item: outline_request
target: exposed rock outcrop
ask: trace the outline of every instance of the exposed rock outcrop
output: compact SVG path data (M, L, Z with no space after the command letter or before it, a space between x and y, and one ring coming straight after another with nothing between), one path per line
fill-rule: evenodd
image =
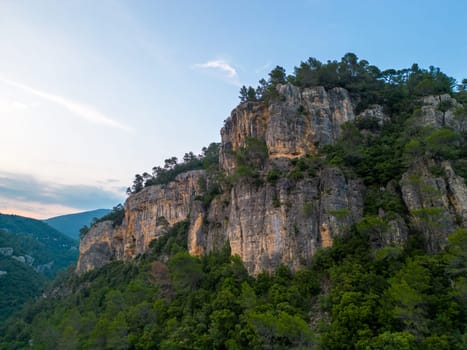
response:
M462 132L467 131L467 118L460 118L458 114L458 109L463 107L453 98L447 94L442 95L428 96L423 98L419 123L423 126L431 126L436 128L449 127L458 132Z
M166 185L150 186L145 188L140 192L129 197L125 204L125 218L120 226L114 227L110 221L106 221L96 224L80 241L80 256L76 270L81 273L103 265L113 260L126 259L131 258L146 251L151 241L166 232L167 225L172 225L187 218L189 214L194 198L199 191L199 178L205 175L203 170L197 170L178 175L175 180Z
M262 103L254 102L243 103L233 110L231 116L226 120L221 132L222 141L221 145L220 158L221 167L230 174L235 166L232 152L246 146L247 140L252 137L265 141L270 158L294 158L314 153L318 144L329 144L335 141L340 134L340 124L354 119L353 106L347 90L340 88L334 88L326 91L323 87L316 87L301 89L290 84L278 85L278 96L276 100L268 105Z
M258 273L264 270L273 270L280 264L285 264L294 269L298 269L309 261L318 248L332 245L333 238L342 233L344 227L356 221L363 215L363 187L358 181L348 180L337 168L323 167L315 177L303 179L297 181L286 178L282 178L274 184L266 183L259 185L245 181L231 188L227 207L219 201L213 202L208 211L193 214L198 218L204 219L208 224L197 230L190 230L189 239L190 253L195 254L201 245L201 252L208 251L228 241L230 245L232 254L239 255L250 273ZM197 249L193 249L193 242L196 242Z
M126 259L144 252L152 240L165 232L166 227L189 217L190 223L188 242L189 253L196 255L218 249L228 242L233 253L240 256L251 273L274 269L282 262L296 269L309 260L319 247L332 245L333 239L342 232L342 227L361 218L363 205L362 185L357 181L348 179L336 168L322 165L315 177L293 180L283 177L274 183L241 181L232 186L228 191L214 198L207 206L195 198L200 197L199 178L205 176L202 170L179 175L175 181L163 186L151 186L129 197L125 205L125 218L121 226L113 228L110 222L96 224L81 241L80 254L77 271L81 273L102 265L114 259ZM264 141L268 152L263 174L273 166L280 166L285 175L290 169L289 159L315 153L317 145L333 143L339 135L341 124L354 119L353 107L348 92L341 88L334 88L327 91L322 87L301 89L288 84L278 86L278 98L267 106L260 102L248 102L240 104L226 121L221 133L222 137L220 156L221 169L228 175L233 173L236 167L234 152L246 146L249 138L253 138Z
M374 104L376 105L371 105L366 109L362 112L356 116L355 120L362 123L366 121L369 122L373 122L373 121L380 127L384 125L385 124L390 122L390 118L384 113L384 108L380 105Z
M114 227L110 221L96 224L81 241L80 254L77 270L80 274L116 259L128 259L145 252L152 240L166 233L168 227L183 220L189 219L188 246L190 254L197 255L219 249L228 243L232 253L240 256L249 272L255 274L265 270L272 270L283 263L295 270L306 264L319 248L332 246L334 239L344 232L344 228L360 220L363 214L363 200L365 189L360 180L346 177L341 170L315 158L316 166L304 176L292 176L298 157L315 154L317 146L333 143L339 136L341 124L356 119L349 93L340 87L326 90L322 87L300 89L289 84L277 86L278 97L267 105L262 102L244 102L234 109L222 128L219 159L220 171L230 180L221 185L222 191L213 198L207 195L206 189L211 181L210 175L201 170L184 173L166 185L150 186L129 197L125 204L125 218L120 226ZM466 225L467 209L467 192L463 179L457 177L449 163L436 164L429 160L420 160L410 166L399 183L403 199L413 218L411 225L433 225L423 228L430 250L437 251L457 224ZM466 130L454 115L457 103L448 96L426 97L417 122L439 128L447 126L460 130ZM387 244L403 244L407 239L409 228L401 215L381 212L379 217L388 225L374 244L377 248ZM238 154L245 151L252 139L264 144L265 154L259 167L254 169L256 178L244 174L239 178ZM372 105L357 116L357 120L367 120L378 129L389 121L380 105ZM399 194L396 181L381 190ZM430 170L435 166L443 168L444 176L434 176ZM278 172L274 178L267 177L272 170Z

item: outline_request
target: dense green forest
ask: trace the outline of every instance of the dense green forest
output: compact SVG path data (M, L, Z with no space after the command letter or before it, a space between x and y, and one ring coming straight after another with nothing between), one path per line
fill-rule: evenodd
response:
M167 235L154 242L150 252L131 262L116 262L78 278L71 270L59 277L50 288L47 297L27 306L20 315L4 326L1 347L7 349L22 349L33 339L33 348L38 349L254 349L307 349L463 349L467 344L466 324L467 320L466 278L467 230L459 230L451 236L444 252L434 255L426 255L415 242L406 247L386 247L374 251L369 244L371 233L366 222L362 222L336 241L334 247L319 251L310 267L294 273L283 265L272 274L263 273L255 277L249 276L239 258L231 255L227 246L222 252L196 257L189 256L186 251L187 222L182 222L171 229Z
M25 302L39 295L45 286L46 282L46 277L34 269L34 267L24 262L17 260L11 256L0 254L0 323L4 321L16 311L18 311ZM4 247L6 242L11 243L19 239L33 245L36 243L30 238L26 236L18 237L4 230L0 230L0 247ZM20 256L25 253L20 251L13 251ZM10 244L5 247L11 247Z
M53 278L57 272L62 269L66 269L69 265L76 262L78 255L78 242L66 236L62 233L56 230L42 221L15 215L8 215L0 214L0 229L4 230L0 237L0 247L14 247L15 255L24 254L30 255L35 259L34 266L46 264L53 262L49 269L45 269L43 273L49 278Z
M19 310L25 302L41 294L46 284L54 278L59 270L65 269L76 262L78 255L77 242L57 231L42 221L14 215L6 215L0 214L0 271L4 271L0 275L0 323L15 311Z
M422 69L415 65L408 69L381 71L353 54L346 54L341 60L322 63L312 58L296 67L293 75L287 76L283 68L277 66L257 88L243 86L239 95L242 103L269 103L277 97L277 84L289 83L303 87L320 85L329 88L337 86L348 89L359 111L376 102L383 106L391 122L380 125L369 119L343 124L341 137L337 143L320 148L318 154L292 160L289 174L281 174L272 170L265 175L255 170L255 160L264 156L264 146L251 139L250 145L236 153L237 173L222 181L242 181L246 179L271 182L285 176L292 180L313 176L322 164L340 167L348 177L361 178L366 187L364 215L360 221L346 228L346 234L336 238L332 247L319 250L306 268L293 272L285 265L273 272L250 277L238 256L231 256L228 246L219 252L193 257L187 253L188 222L181 222L170 228L166 235L152 242L150 251L128 262L115 262L80 276L75 275L72 268L55 280L43 298L29 304L0 328L0 348L5 349L280 349L467 349L467 229L458 226L436 253L428 250L423 229L437 230L436 223L427 219L423 228L415 221L433 213L408 212L398 191L380 191L390 183L397 183L410 165L421 159L433 160L432 175L445 176L441 161L450 161L457 174L465 179L467 174L465 133L447 127L437 128L418 125L422 95L450 93L460 104L454 115L461 121L467 117L467 80L459 84L436 68ZM217 162L218 144L211 144L199 157L187 153L182 164L174 157L168 159L164 167L155 167L152 174L137 175L128 194L138 193L146 186L165 183L184 171L196 169L219 171ZM380 245L381 239L389 228L386 218L392 215L402 216L408 225L408 239L404 245ZM439 109L451 108L440 103Z

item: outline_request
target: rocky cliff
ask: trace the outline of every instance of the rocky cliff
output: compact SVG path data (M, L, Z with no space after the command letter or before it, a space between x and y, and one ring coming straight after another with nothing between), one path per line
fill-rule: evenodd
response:
M189 219L188 249L191 255L203 254L229 244L232 253L240 256L249 272L255 274L265 270L271 270L284 263L295 270L306 264L320 247L326 247L351 224L359 221L363 215L365 187L359 178L346 176L340 168L332 166L315 155L318 146L335 143L340 134L340 126L345 122L373 118L380 127L389 121L381 106L373 105L356 116L349 93L343 88L326 89L319 87L301 89L286 83L277 87L278 96L272 103L244 102L234 109L221 131L221 142L219 155L220 193L206 201L209 183L214 181L211 174L201 170L184 173L166 185L150 186L129 197L125 204L125 217L121 226L113 227L109 221L96 224L81 241L77 272L82 273L103 265L115 259L128 259L145 252L151 241L166 232L167 227L183 220ZM461 220L464 226L467 212L466 188L462 178L457 177L448 162L441 163L444 177L436 177L429 170L434 165L428 160L421 160L410 165L397 186L392 184L394 192L401 191L404 203L414 219L409 223L396 214L387 220L390 231L383 243L403 243L407 238L408 225L420 224L424 209L435 216L433 225L427 240L432 250L439 249L446 237ZM424 99L419 122L437 128L448 126L465 131L463 122L454 119L455 100L443 95ZM264 154L256 158L256 152L247 153L252 141L264 147ZM448 107L440 112L440 103Z
M173 181L166 185L150 186L129 197L125 204L125 217L121 225L116 227L109 221L101 222L93 226L80 242L80 255L77 267L77 272L85 272L114 260L126 259L131 258L146 251L151 241L165 233L167 227L187 218L196 195L199 191L199 179L205 172L200 170L181 174Z
M322 87L317 87L301 89L289 84L278 86L279 100L268 105L256 102L243 103L233 110L221 131L222 141L220 155L220 162L223 169L228 172L232 171L235 166L232 153L245 145L249 138L257 138L265 141L270 158L294 158L314 153L318 145L329 144L336 140L339 135L341 124L354 119L353 106L347 90L340 88L334 88L327 91Z

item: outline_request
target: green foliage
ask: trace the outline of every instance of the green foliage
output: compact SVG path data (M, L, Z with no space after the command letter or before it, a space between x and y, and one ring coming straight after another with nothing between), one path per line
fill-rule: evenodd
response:
M190 224L189 220L185 220L177 223L170 228L167 233L155 240L150 243L150 249L149 256L155 258L159 258L162 256L168 256L182 251L186 252L188 248L187 247L187 235Z
M5 249L0 255L0 293L0 323L17 311L28 301L39 295L48 281L56 276L57 272L76 262L77 256L77 245L75 241L57 231L41 221L13 215L0 215L0 226L6 229L0 229L0 247Z
M319 292L319 281L309 269L294 274L284 265L264 283L261 277L256 278L249 276L239 258L231 255L228 245L220 251L199 257L189 256L186 251L188 222L182 222L169 230L167 234L154 241L151 246L151 252L132 262L115 262L79 277L71 273L61 278L47 294L54 290L60 297L42 299L23 311L21 315L0 329L0 348L12 346L25 347L31 338L35 348L77 348L108 349L231 348L259 348L274 343L275 348L312 347L317 341L315 332L309 328L307 320L312 298Z
M313 212L314 208L314 204L311 202L305 202L303 208L303 214L306 216L310 216Z
M322 86L328 89L343 87L349 91L354 100L358 102L356 109L357 113L363 110L373 103L383 105L388 112L400 113L407 109L417 97L434 94L452 93L456 81L442 72L437 68L431 66L427 69L422 69L415 63L409 68L397 70L393 69L381 70L364 59L360 59L353 53L347 53L339 61L335 60L324 63L312 57L295 67L293 75L287 76L284 69L278 66L271 71L268 80L261 79L257 88L243 86L240 91L240 101L263 101L268 103L278 98L277 84L290 83L297 86L305 87ZM465 84L459 84L458 97L461 101L465 93ZM445 109L448 105L440 105L441 110ZM370 124L370 131L376 125Z
M451 100L444 100L439 103L437 107L439 111L445 112L452 108L453 106Z
M291 160L289 171L268 164L268 148L263 140L248 138L244 147L232 152L236 165L235 173L228 179L223 179L218 166L219 144L212 144L199 156L187 152L180 163L176 157L167 158L163 167L153 167L153 174L138 174L129 193L139 192L146 186L169 183L180 173L195 169L206 169L206 174L199 182L201 195L197 197L206 208L215 196L220 194L225 184L243 182L259 184L266 179L272 188L284 176L291 183L310 180L325 166L339 166L347 178L361 178L366 186L364 216L358 223L346 228L346 233L333 239L333 247L319 250L312 259L310 267L293 273L286 265L279 265L275 271L249 276L238 256L231 256L229 244L219 251L195 257L187 253L189 221L183 221L171 227L160 217L156 221L165 227L166 233L152 242L149 251L131 261L115 262L81 276L69 273L60 276L40 300L25 307L21 313L0 327L0 348L161 349L424 349L463 349L467 344L467 230L459 229L451 235L445 250L441 245L440 230L448 214L441 208L425 208L408 212L401 199L399 181L406 168L421 157L432 158L435 165L429 170L437 176L445 176L441 160L451 160L456 172L462 176L467 175L465 136L450 129L420 128L420 97L426 94L452 93L453 80L435 68L421 69L415 64L409 69L381 71L350 52L340 60L323 63L311 58L295 69L294 75L288 77L283 67L276 67L258 87L242 87L240 94L241 102L268 103L279 98L277 85L289 83L305 87L321 85L328 89L342 87L348 90L359 111L374 103L382 103L392 122L380 127L372 118L342 124L340 140L319 150L316 156L306 156ZM409 223L409 242L404 246L385 245L393 227L389 223L390 218L403 218ZM439 192L416 175L407 179L429 199L437 200ZM350 216L348 208L327 211L340 224ZM303 215L310 218L319 200L303 204ZM460 86L457 96L460 103L467 103L465 92ZM275 191L271 196L274 207L283 205ZM456 118L464 119L466 108L462 107L455 111ZM297 118L306 112L302 105L297 110ZM452 106L441 104L437 107L444 112ZM428 245L429 255L423 250Z
M268 151L267 146L264 140L252 137L248 137L246 140L246 146L238 149L233 153L236 164L235 172L230 176L229 181L232 183L236 183L243 179L251 181L254 183L259 184L261 180L260 179L261 171L263 168L268 157Z
M24 255L31 255L34 259L33 267L51 263L49 268L44 268L42 273L48 278L53 278L59 270L67 268L71 264L76 263L78 255L77 242L61 233L39 220L32 219L15 215L6 215L0 214L0 226L3 230L0 231L0 247L13 247L15 256Z
M276 168L274 168L270 170L267 175L267 180L270 184L275 185L277 181L281 178L282 174L280 170Z
M257 101L258 97L257 98L257 93L254 88L250 86L247 88L244 84L240 90L240 95L239 97L241 102L252 101Z
M207 147L203 147L202 154L196 155L191 152L185 154L183 158L183 162L179 164L177 157L173 157L169 158L164 161L164 167L156 166L152 168L152 175L146 172L142 174L136 174L132 186L127 189L127 194L132 194L140 192L144 187L156 185L164 185L174 180L180 174L193 170L203 169L213 173L218 167L219 143L212 143Z
M353 173L364 180L365 184L369 186L384 186L391 180L400 178L402 173L405 168L402 159L403 145L399 138L400 131L395 125L384 127L379 135L363 137L358 129L352 123L344 123L342 127L341 137L337 143L323 147L322 151L330 164L346 168Z
M93 225L96 223L107 221L112 221L113 228L114 227L121 225L125 215L125 210L123 205L121 204L116 205L118 206L113 207L112 211L104 216L96 220L94 220Z
M343 209L330 210L328 213L336 217L337 220L341 220L349 216L350 214L349 210L346 208L341 208Z
M46 280L44 276L37 272L30 266L24 263L17 261L13 258L0 255L0 271L3 271L0 275L0 324L3 322L16 311L20 309L22 305L29 300L39 295L45 285ZM0 235L2 234L0 230Z
M292 273L287 266L280 265L274 273L262 273L255 277L249 276L238 257L232 256L228 245L221 251L197 257L189 256L186 251L188 221L178 224L152 243L150 252L131 262L116 262L79 277L73 274L63 275L51 288L58 297L42 299L24 309L20 315L6 323L0 331L0 348L23 348L32 338L33 348L154 349L188 348L283 349L297 348L348 349L463 349L467 320L467 293L466 272L467 230L460 229L450 237L446 251L436 255L407 256L399 247L386 247L374 251L371 242L385 232L387 224L375 215L363 218L348 234L334 239L334 245L316 255L311 268Z
M377 215L380 208L388 212L393 212L403 214L405 209L404 205L400 196L397 192L385 190L381 190L378 186L372 186L367 189L364 199L365 209L365 214L372 215Z
M293 180L299 180L305 177L312 177L316 176L321 166L320 160L315 157L308 155L298 158L292 159L291 162L292 167L287 176L289 178Z

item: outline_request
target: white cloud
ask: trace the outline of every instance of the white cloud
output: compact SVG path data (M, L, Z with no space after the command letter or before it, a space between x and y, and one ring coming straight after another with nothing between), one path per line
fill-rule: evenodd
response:
M0 82L16 87L50 102L54 103L66 109L82 119L93 123L127 131L131 130L129 127L113 119L98 111L94 108L78 102L53 94L10 80L0 77Z
M235 68L223 60L211 60L205 63L197 64L193 65L194 68L203 69L216 69L221 71L225 73L227 78L230 80L228 81L232 83L235 85L240 85L239 77L237 72Z

